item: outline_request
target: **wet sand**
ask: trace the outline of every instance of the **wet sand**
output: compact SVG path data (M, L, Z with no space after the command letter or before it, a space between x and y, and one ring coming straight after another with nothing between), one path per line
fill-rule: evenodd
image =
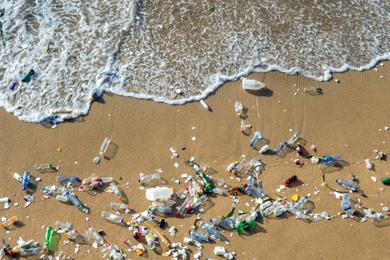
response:
M65 123L51 129L17 120L13 115L1 110L0 141L0 197L9 196L13 202L23 206L24 193L19 184L11 177L11 172L20 172L30 169L33 176L42 178L37 188L56 183L56 175L78 176L84 178L95 172L99 176L113 176L128 196L131 208L139 212L147 209L149 204L137 181L140 171L149 174L159 168L163 169L165 178L169 180L180 179L182 173L191 173L191 169L183 164L192 155L202 165L208 165L218 171L213 177L221 179L234 186L239 184L226 171L226 166L244 154L250 158L260 158L267 164L261 177L265 191L273 196L277 195L276 190L284 179L296 173L305 185L285 190L284 194L289 198L294 192L303 195L311 192L316 212L328 211L333 216L340 211L340 201L335 199L328 189L321 186L321 171L307 160L301 169L292 162L297 157L293 152L285 158L260 155L248 147L249 137L240 134L240 121L234 110L234 102L238 100L249 108L249 122L269 140L272 148L288 138L296 131L308 142L307 147L315 143L319 155L338 154L350 164L340 171L330 173L326 176L330 184L335 186L335 178L347 178L351 172L358 176L362 188L369 198L353 194L352 199L361 198L365 206L380 211L381 205L390 206L390 188L382 185L379 180L390 173L389 162L374 160L373 148L390 154L390 133L383 130L384 126L390 126L390 98L389 91L390 63L385 63L383 67L378 65L378 71L350 72L335 75L341 83L332 81L320 83L302 77L273 72L265 74L254 74L249 77L264 81L270 90L267 95L253 95L242 91L240 82L227 83L206 100L213 111L208 113L198 102L179 106L173 106L141 100L105 95L104 102L93 104L89 115L72 123ZM363 223L337 218L332 220L308 223L290 217L281 219L266 219L260 223L261 231L251 236L224 233L232 242L224 247L237 253L237 259L384 259L390 256L388 227L378 228L368 221ZM18 237L43 242L46 227L55 225L56 220L73 223L77 230L84 232L89 225L105 231L107 240L127 249L121 242L131 237L130 231L106 222L99 216L102 210L109 210L109 203L117 200L112 193L104 192L94 196L77 191L76 195L92 209L88 217L72 206L60 203L53 198L43 200L42 191L37 191L34 196L35 200L27 209L14 207L1 211L0 216L17 216L25 225L8 233L0 229L0 237L14 245ZM231 198L227 197L211 198L202 217L205 221L214 216L220 216L227 212L231 204ZM101 142L107 136L120 147L114 160L104 160L96 167L91 160L98 154ZM59 248L78 259L101 259L101 250L82 245L80 253L74 254L74 243L64 245L62 240ZM178 236L170 241L181 241L197 216L191 215L183 219L167 218L168 223L179 228ZM40 174L33 169L35 164L46 162L59 164L61 168L58 174ZM323 87L324 96L309 96L303 92L304 87ZM372 158L376 167L375 171L368 171L362 162L367 158ZM250 198L240 197L239 210L250 210L245 204ZM212 254L213 245L205 245L204 256L218 258ZM179 159L171 159L170 147L174 147L180 154ZM168 185L179 191L183 187L172 182ZM128 259L137 259L136 253L129 253ZM371 176L377 176L377 184L371 180ZM181 165L178 169L173 166L176 161ZM151 252L150 259L158 258ZM318 188L320 195L313 195Z

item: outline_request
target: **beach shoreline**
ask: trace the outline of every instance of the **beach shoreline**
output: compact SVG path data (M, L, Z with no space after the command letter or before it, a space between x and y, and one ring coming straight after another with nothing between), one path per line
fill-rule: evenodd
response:
M22 208L24 194L18 182L12 178L11 172L22 173L29 168L33 176L43 179L37 187L56 184L56 175L78 176L83 179L95 172L98 176L113 176L129 198L129 207L138 212L145 211L150 204L145 198L145 192L139 189L138 178L140 172L149 174L161 168L169 186L178 191L183 187L182 173L191 174L191 169L184 164L191 155L202 165L208 165L216 170L215 178L222 179L234 187L240 184L225 171L228 164L240 159L243 154L249 158L261 158L266 165L261 177L265 191L272 196L277 196L276 190L284 179L295 173L305 185L285 190L284 194L288 200L294 192L302 196L309 193L315 205L315 212L327 211L334 216L340 211L340 201L335 199L321 183L321 171L307 160L301 169L294 164L295 152L284 158L261 155L248 147L249 137L240 134L240 119L235 115L234 102L239 101L249 109L248 123L270 141L270 146L274 147L297 131L308 142L308 146L315 144L319 155L338 154L349 163L343 170L329 174L328 181L334 185L335 178L346 179L352 173L359 177L360 184L369 198L362 198L363 204L378 211L384 206L390 206L390 189L380 184L380 178L390 175L389 162L375 160L374 149L390 153L390 133L383 128L390 125L388 117L390 111L388 90L390 74L390 62L384 62L365 72L348 71L344 73L335 73L334 78L340 81L318 82L299 75L289 75L279 72L253 73L248 78L264 81L269 90L266 95L252 95L242 90L240 81L226 83L205 100L213 112L206 111L197 101L178 106L112 95L104 95L102 101L93 103L88 115L71 122L62 123L53 129L21 121L11 114L1 109L0 142L0 175L0 197L9 197L13 203L19 203L20 208L12 205L10 209L1 211L0 216L17 216L25 225L8 233L0 229L0 237L14 245L19 236L26 240L33 239L42 243L46 227L55 225L56 220L71 223L82 233L90 226L105 232L107 241L117 244L123 249L128 249L122 242L132 236L129 230L107 222L100 217L100 211L109 211L109 203L115 201L114 194L105 191L94 196L77 191L76 195L91 208L91 214L87 216L72 206L61 203L54 198L44 199L40 190L35 193L33 203L27 208ZM259 223L261 231L250 236L241 236L224 232L231 242L226 248L237 253L236 259L377 259L390 255L388 227L378 228L368 221L364 223L357 223L350 219L344 220L336 216L333 220L316 222L309 224L291 217L280 219L266 219ZM227 197L212 198L202 215L203 220L226 213L231 205L231 198ZM106 136L120 147L114 159L101 161L96 167L91 160L98 155L101 143ZM75 255L73 242L65 245L61 239L59 246L66 254L85 259L101 258L100 250L87 246L81 246L81 252ZM178 228L177 238L169 237L171 241L181 242L195 219L195 214L184 218L166 218L168 223ZM34 164L48 162L60 165L60 172L43 174L34 171ZM302 90L309 87L321 87L325 94L311 97ZM238 210L250 210L246 203L253 205L250 198L241 195ZM203 256L214 257L212 250L218 244L204 245ZM366 158L372 159L376 167L375 171L368 171L363 164ZM171 159L170 147L174 147L179 153L179 159ZM128 259L137 259L136 253L128 253ZM149 256L152 260L158 257L151 252ZM375 176L378 181L373 183L371 176ZM177 169L174 165L175 161L180 165ZM173 183L180 178L181 184Z

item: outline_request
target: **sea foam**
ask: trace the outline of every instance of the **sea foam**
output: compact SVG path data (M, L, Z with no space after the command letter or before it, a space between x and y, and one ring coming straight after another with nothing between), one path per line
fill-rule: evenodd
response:
M153 100L170 104L181 104L206 97L225 82L235 80L254 71L263 72L275 70L291 74L298 73L310 78L321 81L330 80L332 73L348 70L364 70L372 67L380 60L388 60L390 56L390 2L377 0L323 1L298 1L214 0L212 4L206 0L191 1L179 0L88 0L35 0L0 0L0 8L5 12L0 18L1 25L0 61L0 105L22 120L33 122L57 122L87 114L91 104L90 96L98 90L102 90L120 95ZM21 77L31 69L36 72L36 76L28 83L21 82ZM18 82L15 90L9 88L10 82Z

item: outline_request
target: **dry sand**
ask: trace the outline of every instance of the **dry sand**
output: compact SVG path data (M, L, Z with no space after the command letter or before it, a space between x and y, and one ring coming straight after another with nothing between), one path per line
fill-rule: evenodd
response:
M207 164L219 172L212 177L221 178L235 186L239 183L230 179L225 169L228 164L239 159L242 153L253 159L260 155L248 147L249 138L239 133L240 121L234 113L234 103L237 99L249 108L249 122L269 140L272 148L292 135L290 131L296 131L311 144L316 144L319 155L340 154L350 165L342 170L328 174L329 183L333 184L336 177L347 178L351 172L357 175L365 192L371 196L362 199L365 205L377 210L381 209L380 203L390 207L390 188L385 186L383 192L377 193L383 184L371 182L370 176L375 176L379 179L390 173L389 162L376 161L376 172L370 172L364 167L363 160L374 157L373 149L382 150L390 154L390 133L383 130L386 125L390 125L390 97L389 92L390 62L384 66L378 66L378 71L350 72L334 75L342 81L338 84L333 81L320 83L302 77L273 72L265 74L254 74L249 77L263 80L272 91L269 96L257 96L246 93L240 88L240 82L228 83L206 100L214 111L208 113L197 102L181 106L173 106L128 98L104 96L104 104L94 103L88 116L75 122L62 124L53 129L19 121L12 115L0 110L0 174L0 197L9 196L13 202L24 203L21 187L11 176L11 172L20 172L30 168L33 175L43 178L38 187L55 183L56 174L39 174L34 169L34 164L46 162L58 163L61 167L59 175L86 177L93 173L102 176L113 176L121 186L128 182L130 188L124 188L133 210L142 211L148 207L144 192L138 188L137 178L140 172L148 174L161 167L167 179L180 178L180 173L192 173L183 162L193 155L202 165ZM226 235L232 241L226 248L237 253L237 259L385 259L390 257L390 227L377 228L371 222L359 223L349 220L336 219L308 224L290 217L282 219L266 219L261 223L262 231L251 236ZM93 196L77 191L77 196L91 207L91 213L88 217L72 206L63 204L52 198L43 200L42 194L39 190L35 195L35 202L26 209L14 207L1 211L0 216L17 216L25 225L8 233L0 229L0 237L13 244L19 236L43 242L46 226L53 226L56 220L71 222L81 233L90 225L107 233L107 240L125 247L121 242L132 236L128 230L106 222L99 217L102 210L109 210L109 202L116 201L114 194L106 192ZM285 193L288 198L294 193L304 194L311 193L315 208L314 212L329 211L332 215L340 211L340 203L321 184L320 170L308 162L300 169L292 161L297 156L293 152L284 159L278 157L260 156L267 165L261 177L267 193L275 195L275 190L284 179L295 173L307 186L288 189ZM92 158L97 155L102 140L107 136L120 146L117 155L112 161L103 160L98 166L92 165ZM101 259L100 251L83 245L79 254L74 254L74 244L63 245L61 240L59 248L79 259ZM226 212L231 204L231 197L211 199L214 205L209 205L203 219L221 215ZM168 223L179 228L178 237L171 241L181 241L196 216L189 216L183 219L167 218ZM302 92L304 87L319 86L324 89L325 94L321 96L310 96ZM169 149L172 145L181 153L179 159L171 160ZM215 258L211 252L215 245L206 245L204 252L206 256ZM244 203L250 200L241 196L240 210L250 209ZM317 197L313 193L316 187L321 191ZM178 170L173 166L174 162L180 162ZM128 258L138 258L132 252ZM171 183L177 190L182 186ZM151 253L150 258L158 258ZM55 151L60 146L61 152ZM299 92L294 96L297 87Z

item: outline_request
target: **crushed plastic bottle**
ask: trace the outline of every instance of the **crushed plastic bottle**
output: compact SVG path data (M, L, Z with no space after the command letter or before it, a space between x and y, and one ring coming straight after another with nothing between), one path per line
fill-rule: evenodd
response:
M345 189L351 192L355 192L359 191L359 187L358 183L355 182L354 178L351 178L346 181L341 179L336 179L336 183Z
M81 180L79 177L71 176L57 176L57 181L60 185L65 187L69 186L76 187L80 185L82 181Z
M214 254L218 256L222 257L226 259L231 260L235 258L234 253L228 252L227 252L225 248L220 246L218 246L214 248Z
M262 138L263 138L260 132L258 131L256 131L251 139L249 143L249 147L254 149L258 149L257 150L261 147L257 147L257 145Z
M38 172L43 173L55 173L59 171L60 167L57 165L55 165L47 163L42 163L44 164L39 164L35 165L35 168Z
M191 238L192 239L200 243L209 243L213 242L212 238L208 235L207 234L196 231L191 230L189 233Z

